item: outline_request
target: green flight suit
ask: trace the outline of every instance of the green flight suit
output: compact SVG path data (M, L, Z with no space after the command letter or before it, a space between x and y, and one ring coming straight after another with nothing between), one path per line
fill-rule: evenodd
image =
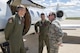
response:
M8 42L9 40L10 49L10 53L26 53L26 51L24 47L23 38L22 34L24 25L23 19L21 20L18 15L19 14L16 14L9 19L7 24L5 28L5 38Z
M58 53L59 45L57 44L62 42L63 33L61 29L60 24L54 20L52 25L52 22L49 26L49 32L48 33L50 46L50 53Z
M50 51L49 47L50 49L49 44L49 38L47 34L48 30L48 25L50 24L49 21L45 20L44 22L40 21L38 21L35 25L35 31L38 32L39 30L39 53L42 53L44 44L44 41L47 47L47 52L50 53L49 51ZM38 29L38 27L39 27L39 28Z

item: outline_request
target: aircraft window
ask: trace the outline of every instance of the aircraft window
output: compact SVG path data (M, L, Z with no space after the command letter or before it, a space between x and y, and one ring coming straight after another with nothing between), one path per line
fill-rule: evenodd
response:
M31 9L30 12L33 17L34 15L34 13Z
M0 10L1 12L1 7Z
M37 12L38 16L40 15L39 12Z

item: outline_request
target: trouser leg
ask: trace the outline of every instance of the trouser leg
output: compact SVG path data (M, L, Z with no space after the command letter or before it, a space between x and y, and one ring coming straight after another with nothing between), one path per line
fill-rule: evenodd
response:
M47 47L47 53L50 53L50 49L49 40L48 36L47 38L46 36L45 43Z
M43 38L39 37L39 53L42 53L43 49Z
M50 53L58 53L58 47L55 47L50 49Z
M18 46L19 45L10 44L10 53L20 53L20 45Z
M20 53L26 53L26 50L24 46L24 44L23 42L20 49Z
M59 46L58 45L55 41L51 40L50 41L50 53L58 53Z

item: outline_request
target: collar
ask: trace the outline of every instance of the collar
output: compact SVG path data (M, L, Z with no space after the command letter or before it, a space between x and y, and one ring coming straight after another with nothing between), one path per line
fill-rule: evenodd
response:
M16 15L20 21L21 20L24 18L20 17L17 13Z

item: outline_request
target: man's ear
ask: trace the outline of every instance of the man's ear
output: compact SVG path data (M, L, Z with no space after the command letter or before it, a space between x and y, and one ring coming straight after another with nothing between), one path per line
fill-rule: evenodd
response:
M49 16L46 17L49 18Z

